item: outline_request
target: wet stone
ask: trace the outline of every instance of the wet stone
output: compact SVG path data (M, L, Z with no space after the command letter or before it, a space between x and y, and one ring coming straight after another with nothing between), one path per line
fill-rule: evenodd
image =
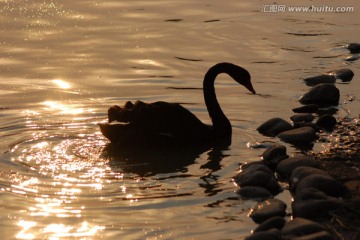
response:
M280 162L277 167L276 171L279 175L281 178L288 179L291 175L293 171L294 170L298 167L303 166L315 167L315 168L319 167L319 165L317 161L310 157L304 156L294 156L296 157L291 157Z
M319 105L313 104L308 104L310 105L306 105L292 109L293 112L298 113L315 113L317 112L319 107L317 106Z
M274 174L269 168L264 165L260 164L254 164L244 169L234 177L234 180L237 185L241 187L250 186L255 186L265 188L271 192L274 195L278 193L282 190L281 187L277 181Z
M267 163L266 164L271 170L275 170L275 169L277 165L280 161L289 157L286 153L286 147L280 144L274 144L274 145L265 150L262 156L263 161Z
M244 186L246 187L242 187L236 192L244 199L249 199L264 200L272 197L273 196L270 192L270 191L265 188L261 187L253 186Z
M257 128L258 132L266 136L274 137L278 135L279 133L292 129L292 125L288 122L285 120L281 118L274 118L270 119L261 125Z
M257 232L245 238L244 240L277 240L281 240L281 232L278 230L273 230L269 231Z
M309 188L314 188L319 190L331 196L338 197L342 195L344 189L342 185L333 178L330 176L323 175L317 174L313 174L302 179L297 185L296 192Z
M297 237L304 237L313 234L325 231L326 233L326 228L320 224L303 218L294 218L293 220L285 224L281 231L282 233L283 239L289 240L291 239L292 240L296 238ZM330 233L329 236L331 236Z
M295 191L298 184L301 180L308 176L316 174L319 175L329 176L330 175L326 172L320 169L312 167L305 166L301 166L296 168L292 171L289 181L290 189L291 191Z
M333 130L337 123L336 118L329 114L326 114L322 116L316 121L316 126L327 131L329 131Z
M296 145L299 144L309 144L311 143L318 138L318 137L314 128L310 126L303 126L305 127L301 127L286 131L282 132L283 133L278 134L278 136L282 141Z
M272 217L265 221L260 224L254 231L254 232L258 232L267 231L271 229L279 229L279 230L284 226L286 222L284 218L282 217Z
M312 114L308 113L300 113L296 114L290 117L290 119L294 122L312 122L314 120L314 116Z
M346 47L350 52L351 53L360 53L360 44L356 43L351 43L346 46Z
M317 85L312 88L302 96L299 100L301 104L314 104L322 106L329 106L338 105L340 96L340 92L336 86L333 84L323 83Z
M331 240L335 239L330 235L330 233L326 231L320 231L322 232L318 232L314 233L299 237L291 238L291 240Z
M283 201L276 199L269 199L264 201L257 204L252 210L249 216L253 219L253 221L257 223L261 223L273 217L279 216L280 217L285 217L286 213L286 205Z
M332 75L338 79L339 79L343 82L348 82L352 80L354 76L354 74L352 70L345 68L341 69L340 69L329 72L326 74Z
M300 217L313 220L324 219L331 217L330 212L337 209L343 205L343 201L337 198L329 196L323 192L313 188L308 188L297 192L295 196L292 204L293 216L296 217Z
M318 75L320 76L311 77L304 79L304 82L309 86L313 86L323 83L335 84L336 80L335 76L331 75Z

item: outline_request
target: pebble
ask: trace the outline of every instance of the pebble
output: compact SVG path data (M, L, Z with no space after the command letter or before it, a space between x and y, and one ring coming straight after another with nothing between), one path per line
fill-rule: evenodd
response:
M294 122L312 122L314 120L314 116L312 114L308 113L300 113L296 114L290 117L290 119Z
M281 118L274 118L270 119L265 122L257 128L258 132L266 136L274 137L281 133L281 132L289 130L293 128L291 124L285 120Z
M342 82L348 82L352 80L354 76L354 74L352 70L345 68L341 69L340 69L329 72L327 74L331 75L337 78L338 79L342 80Z
M280 177L285 179L288 180L292 173L297 167L304 166L315 167L316 169L319 165L317 161L310 157L304 156L294 156L296 157L291 157L284 160L279 163L276 169L276 171Z
M311 77L304 79L304 82L309 86L314 86L319 84L324 83L334 84L336 81L336 77L332 75L318 75L320 76Z
M251 211L249 215L253 220L256 223L261 223L273 217L279 216L280 217L285 217L286 213L286 209L287 205L282 201L277 199L269 199L264 201L257 204Z
M258 232L253 234L245 238L244 240L281 240L281 232L278 230L270 230L272 231L268 231Z
M261 187L253 186L244 186L246 187L241 187L237 192L242 198L243 199L249 199L264 200L270 198L274 196L270 193L270 191L265 188Z
M350 52L351 53L360 53L360 44L356 43L351 43L346 46L346 47Z
M318 110L319 106L315 104L308 104L310 105L306 105L292 109L293 112L298 113L316 113Z
M265 188L271 192L274 195L278 193L282 190L281 187L276 179L274 174L267 166L260 164L253 164L248 167L244 168L241 172L234 176L234 180L237 185L241 187L249 186L253 186Z
M257 232L267 231L271 229L279 229L279 230L284 226L286 222L284 218L276 216L268 219L260 224L254 231L254 233Z
M331 216L329 213L331 211L337 209L343 205L343 201L337 198L329 196L323 192L313 188L306 188L296 193L292 205L293 217L300 217L313 220L318 219L325 219Z
M292 172L289 179L290 190L293 191L295 191L298 183L303 179L308 176L316 174L321 175L328 176L330 175L326 172L320 169L312 167L305 166L302 166L295 168Z
M325 83L324 83L316 85L307 92L299 99L300 103L305 105L308 104L314 104L322 106L327 106L338 105L340 96L340 92L338 88L333 84Z
M277 135L282 141L296 145L310 144L311 143L318 138L318 137L314 128L310 126L304 126L302 127L296 128L291 130L285 131Z
M319 174L313 174L302 179L297 185L296 192L300 191L307 188L314 188L319 190L331 196L338 197L342 194L344 189L342 185L333 178L330 176L323 175Z
M285 224L281 231L282 233L283 239L289 240L293 240L298 237L303 237L303 239L311 240L309 239L311 238L305 238L308 236L312 236L310 235L323 232L327 232L325 227L318 223L302 218L294 218L293 220ZM331 237L331 236L328 232L327 236Z
M274 145L270 147L263 152L262 157L263 160L270 169L274 171L276 167L280 161L289 157L286 153L286 148L284 145L278 144L274 144Z
M327 131L332 131L336 125L337 121L336 122L336 118L329 114L325 114L318 118L318 120L316 122L316 126Z

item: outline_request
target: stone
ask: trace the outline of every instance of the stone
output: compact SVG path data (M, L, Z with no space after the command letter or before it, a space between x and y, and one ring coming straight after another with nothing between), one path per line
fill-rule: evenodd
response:
M334 239L329 232L325 231L321 231L319 232L318 232L310 234L303 236L292 238L290 239L293 240L332 240Z
M268 120L257 128L258 132L266 136L274 137L281 133L281 132L289 130L293 128L291 124L285 120L281 118L273 118Z
M333 178L330 176L323 175L317 174L313 174L302 179L297 185L296 192L300 191L307 188L314 188L319 190L331 196L337 197L341 196L344 190L344 187L338 182Z
M298 113L316 113L318 110L319 106L315 104L308 104L310 105L306 105L292 109L293 112Z
M297 128L291 130L285 131L277 135L282 141L296 145L300 145L309 144L311 143L318 138L318 137L314 128L310 126L305 126Z
M285 224L281 231L282 233L283 239L289 240L293 240L294 238L299 237L310 235L316 233L326 231L326 228L320 224L303 218L294 218L293 220Z
M325 115L320 116L318 120L316 122L316 126L317 126L321 129L323 129L327 131L332 131L336 125L337 121L336 122L336 118L329 114L325 114Z
M300 113L296 114L290 117L290 119L294 122L312 122L314 120L314 116L312 114L308 113Z
M311 77L304 79L304 82L309 86L314 86L319 84L324 83L334 84L336 81L336 77L332 75L318 75L320 76Z
M278 230L274 230L270 231L266 231L254 233L251 235L245 238L244 240L277 240L281 240L281 232Z
M326 172L320 169L312 167L305 166L301 166L296 168L292 171L292 172L289 179L290 190L293 191L295 191L298 184L298 183L306 177L312 175L316 174L321 175L328 176L330 175Z
M296 193L294 199L292 203L293 217L300 217L315 220L326 219L331 217L330 212L343 206L343 201L337 198L329 196L323 192L313 188L306 188Z
M278 144L274 144L274 145L265 150L262 155L262 158L266 165L273 171L274 171L277 165L280 161L289 157L286 153L286 148L284 145Z
M350 52L351 53L360 53L360 44L356 43L351 43L346 46L346 47Z
M257 204L251 211L249 215L253 220L253 221L257 223L261 223L273 217L279 216L280 217L285 217L286 213L286 209L287 205L282 201L277 199L269 199L264 201Z
M307 92L299 99L300 103L305 105L308 104L314 104L322 106L337 106L339 102L340 96L340 92L338 88L333 84L325 83L324 83L316 85Z
M296 157L291 157L284 160L279 163L276 169L276 171L281 178L288 180L292 173L295 168L302 166L316 167L315 168L319 167L319 163L317 161L310 157L304 156L294 156Z
M265 188L261 187L253 186L244 186L246 187L242 187L236 192L244 199L249 199L264 200L273 197L273 196L270 192L270 191Z
M282 190L281 187L277 181L274 174L269 168L264 165L260 164L254 164L244 169L234 177L234 180L237 185L241 187L250 186L254 186L266 188L268 190L274 195L278 193Z
M340 69L329 72L327 74L331 75L339 79L343 82L348 82L352 80L354 76L354 72L352 70L345 68L341 69Z
M257 232L267 231L271 229L278 229L280 230L284 226L286 222L284 218L282 217L272 217L265 221L260 224L254 231L254 233Z

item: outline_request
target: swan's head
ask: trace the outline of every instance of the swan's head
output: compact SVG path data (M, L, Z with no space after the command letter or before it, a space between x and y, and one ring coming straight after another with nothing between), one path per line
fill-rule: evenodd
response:
M249 72L245 69L239 66L232 64L231 63L230 68L229 75L237 82L245 87L251 92L254 94L256 94L256 92L252 85L251 81L251 77Z

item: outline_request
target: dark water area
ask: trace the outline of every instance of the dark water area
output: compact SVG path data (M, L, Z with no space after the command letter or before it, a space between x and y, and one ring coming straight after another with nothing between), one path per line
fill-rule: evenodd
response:
M351 83L336 83L342 94L335 116L359 116L360 68L357 54L351 54L342 46L351 42L360 42L358 35L360 5L355 1L301 1L302 5L340 5L353 6L355 11L346 13L264 12L262 7L274 3L269 1L170 1L118 1L0 0L0 207L0 227L2 239L100 239L244 239L256 225L247 216L255 201L240 200L236 193L237 188L231 181L241 163L259 160L264 149L247 148L247 142L266 141L278 143L278 139L261 136L255 129L263 122L273 117L288 119L292 114L290 109L300 106L297 99L310 88L303 83L302 79L340 68L349 68L356 74ZM221 106L233 125L233 143L228 149L214 149L203 151L148 152L143 150L115 152L98 129L97 123L107 120L107 109L114 104L121 105L130 100L179 102L206 123L210 123L201 90L203 77L209 67L219 62L231 62L246 68L251 74L257 94L253 95L224 75L219 76L216 82L216 90ZM290 154L301 151L293 146L287 145ZM290 202L286 192L277 197ZM321 144L315 144L314 149L321 149Z

